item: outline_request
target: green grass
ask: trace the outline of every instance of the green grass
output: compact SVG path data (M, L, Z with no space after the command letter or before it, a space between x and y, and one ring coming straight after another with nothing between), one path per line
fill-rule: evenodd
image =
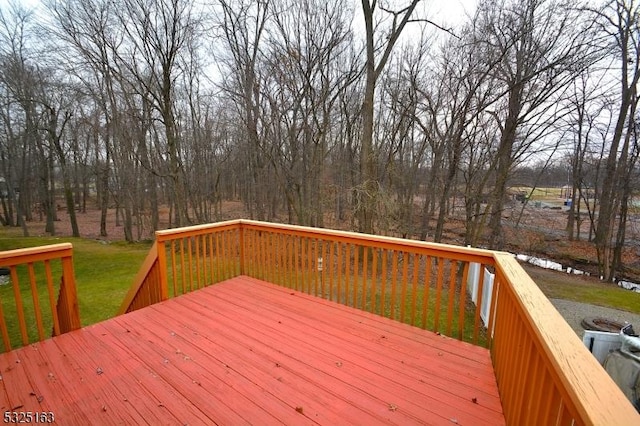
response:
M604 283L592 277L575 276L554 272L531 266L522 265L548 298L553 298L569 300L627 311L636 314L640 314L640 293L635 293L621 288L614 284Z
M39 237L21 237L17 229L1 228L0 233L0 250L7 250L68 242L73 244L74 264L81 321L84 326L108 319L115 315L149 249L150 244L107 243L94 240L71 238ZM6 315L12 343L20 342L13 293L10 285L0 287L0 295ZM25 267L18 269L22 296L28 316L33 318L27 271ZM42 272L44 268L40 265L35 265L38 278L38 290L45 319L50 316L50 309L47 301L46 286ZM57 299L57 288L60 278L60 269L56 262L52 266ZM34 324L29 332L31 336L37 335ZM45 332L49 333L51 327L45 327Z

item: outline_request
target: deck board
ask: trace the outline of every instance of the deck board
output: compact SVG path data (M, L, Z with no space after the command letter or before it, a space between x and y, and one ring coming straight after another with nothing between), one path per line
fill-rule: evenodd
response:
M246 277L239 277L67 334L0 355L2 381L0 402L3 411L18 407L17 411L53 411L63 424L391 424L459 424L490 425L505 424L488 350L305 294Z

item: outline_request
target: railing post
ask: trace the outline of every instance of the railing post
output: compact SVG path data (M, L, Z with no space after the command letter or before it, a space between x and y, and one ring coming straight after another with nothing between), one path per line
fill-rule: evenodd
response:
M71 256L61 258L63 272L62 279L62 291L60 292L64 294L64 308L66 311L68 322L66 330L61 330L62 333L74 330L80 329L81 325L79 311L73 261Z
M165 241L160 239L156 236L158 247L158 262L160 281L160 292L161 300L163 301L168 299L168 288L167 267L166 250L165 245Z
M244 257L244 233L243 224L239 222L238 228L239 226L239 245L240 267L240 275L244 275L245 274Z

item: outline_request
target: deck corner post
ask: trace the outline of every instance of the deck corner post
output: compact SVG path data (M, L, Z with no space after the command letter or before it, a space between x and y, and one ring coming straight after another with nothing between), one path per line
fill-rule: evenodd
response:
M244 245L244 231L242 222L240 222L238 226L239 234L239 259L240 271L240 275L244 275L245 273L245 268L244 263L245 265L244 252L245 254Z
M75 278L72 254L61 259L63 272L62 277L62 291L64 300L63 302L67 315L68 324L66 324L65 330L61 330L62 333L74 330L80 329L81 325Z
M160 282L159 281L160 289L160 293L161 301L169 299L168 290L167 265L165 241L157 237L156 236L156 240L158 245L157 251L159 272Z

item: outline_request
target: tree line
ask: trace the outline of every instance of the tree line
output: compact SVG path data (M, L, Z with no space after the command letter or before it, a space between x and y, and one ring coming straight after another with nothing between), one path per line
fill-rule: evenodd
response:
M454 216L465 222L465 244L504 248L504 211L509 208L509 187L523 169L534 163L566 167L571 201L566 227L568 239L583 238L581 209L587 208L589 235L597 250L601 276L611 279L619 268L638 173L637 111L640 52L639 10L635 0L607 0L598 5L562 0L479 0L475 11L451 25L433 18L424 2L369 0L352 3L336 0L213 0L199 3L185 0L47 0L35 11L14 3L0 9L0 129L1 223L28 231L26 222L41 219L54 235L58 209L67 210L75 237L81 234L75 213L95 205L101 210L101 235L106 236L109 210L113 206L128 241L138 240L146 231L158 229L160 206L170 208L170 227L218 220L223 200L242 200L251 218L268 221L284 215L290 223L322 227L327 217L349 223L353 229L442 241L446 221Z

